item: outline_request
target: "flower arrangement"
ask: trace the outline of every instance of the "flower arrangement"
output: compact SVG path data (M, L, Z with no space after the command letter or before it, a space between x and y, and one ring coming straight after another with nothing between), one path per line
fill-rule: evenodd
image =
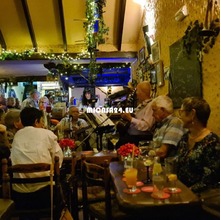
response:
M75 141L71 139L67 138L63 138L65 139L61 139L59 142L59 144L62 149L68 147L71 149L74 149L75 147Z
M128 143L123 145L117 150L117 152L118 154L124 157L135 155L133 156L137 157L135 156L139 156L140 152L140 149L134 144Z

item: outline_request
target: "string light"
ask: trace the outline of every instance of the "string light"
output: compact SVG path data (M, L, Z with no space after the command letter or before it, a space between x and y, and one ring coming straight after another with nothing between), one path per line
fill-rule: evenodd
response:
M97 74L102 74L103 70L101 69L109 69L115 71L117 71L121 69L130 67L130 63L127 64L123 63L97 63L96 55L97 49L97 45L103 43L103 35L108 34L109 28L107 28L104 22L103 17L103 9L106 5L106 0L102 0L98 1L94 0L86 0L86 16L87 20L83 24L86 32L85 41L88 50L84 50L80 53L74 58L66 52L61 54L47 53L43 51L38 51L34 48L20 52L2 49L0 56L0 60L23 60L30 59L35 56L48 60L50 60L50 63L54 64L54 68L48 68L48 74L47 78L51 80L52 79L57 79L62 76L66 77L67 80L70 75L75 75L81 73L88 73L88 78L90 83L93 84L97 78ZM83 63L79 64L79 59L89 59L89 63ZM55 63L52 61L58 61Z

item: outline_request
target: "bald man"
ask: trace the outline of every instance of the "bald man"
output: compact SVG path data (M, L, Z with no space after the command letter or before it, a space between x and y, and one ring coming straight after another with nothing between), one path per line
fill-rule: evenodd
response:
M124 113L120 116L124 119L130 122L130 126L125 137L128 136L128 141L138 144L139 140L148 140L152 139L151 129L153 126L155 122L151 105L152 104L151 93L151 86L149 82L147 81L143 81L138 84L136 88L136 92L137 100L139 104L135 109L134 112L134 116L129 113ZM126 139L125 142L127 141Z

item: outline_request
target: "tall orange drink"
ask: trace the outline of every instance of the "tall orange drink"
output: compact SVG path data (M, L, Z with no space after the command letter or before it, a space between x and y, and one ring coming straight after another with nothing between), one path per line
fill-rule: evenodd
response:
M137 175L138 171L136 168L129 168L127 169L126 169L125 173L126 183L128 187L128 188L132 188L132 187L136 186L137 179Z

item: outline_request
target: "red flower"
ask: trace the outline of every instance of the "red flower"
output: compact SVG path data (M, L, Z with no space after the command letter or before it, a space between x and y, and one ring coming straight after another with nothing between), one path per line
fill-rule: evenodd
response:
M63 148L68 147L72 149L76 148L75 147L75 141L71 139L65 138L63 140L62 138L59 142L60 147Z
M122 145L117 151L118 154L122 156L126 156L131 155L132 157L133 151L134 149L134 156L138 156L140 154L140 150L139 149L136 145L129 143Z

